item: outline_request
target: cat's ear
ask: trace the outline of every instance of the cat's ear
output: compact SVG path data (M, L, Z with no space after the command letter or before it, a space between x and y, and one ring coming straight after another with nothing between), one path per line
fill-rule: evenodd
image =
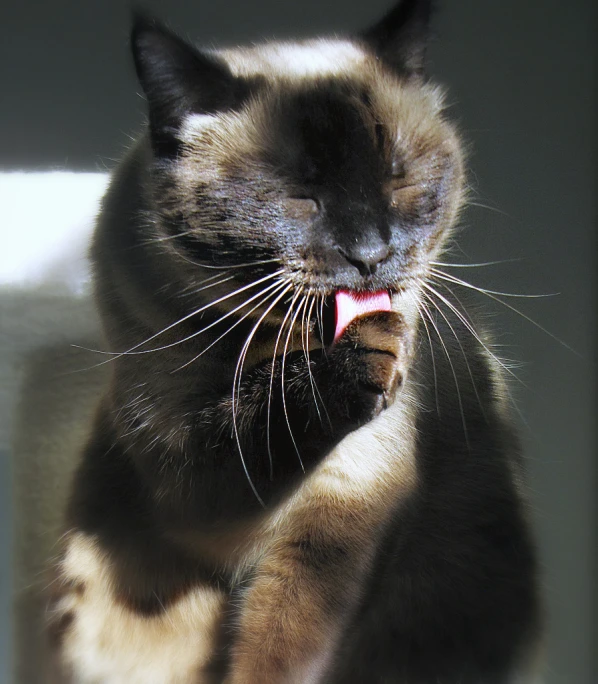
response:
M186 115L192 113L209 114L227 110L238 105L244 90L241 83L233 76L225 63L216 57L197 50L169 30L156 20L137 12L134 16L131 37L131 44L137 75L148 101L150 124L153 133L157 135L167 132L173 133Z
M400 0L378 23L362 33L360 37L380 59L393 68L401 73L409 76L422 77L425 71L425 62L426 50L429 38L429 27L432 10L433 0Z

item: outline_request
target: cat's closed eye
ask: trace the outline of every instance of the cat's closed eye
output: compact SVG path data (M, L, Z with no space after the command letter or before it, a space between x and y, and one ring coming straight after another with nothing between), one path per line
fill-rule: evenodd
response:
M422 216L431 212L436 208L436 193L433 188L418 183L395 186L391 191L390 198L390 204L392 208L404 214L411 216Z
M307 197L289 197L284 201L285 211L288 217L297 220L308 221L315 217L319 211L319 205L314 199Z

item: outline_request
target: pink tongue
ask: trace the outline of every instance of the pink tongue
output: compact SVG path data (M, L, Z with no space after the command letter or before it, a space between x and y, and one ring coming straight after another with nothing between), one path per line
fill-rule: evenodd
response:
M350 323L356 318L369 312L376 311L389 311L391 307L390 297L387 291L381 291L373 293L358 293L345 290L341 290L336 293L335 297L336 321L334 338L334 342L339 338Z

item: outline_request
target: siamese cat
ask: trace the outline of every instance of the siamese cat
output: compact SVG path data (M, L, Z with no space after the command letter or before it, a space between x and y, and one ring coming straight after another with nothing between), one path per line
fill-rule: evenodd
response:
M403 0L373 27L357 35L218 50L196 50L153 19L135 16L131 39L135 68L148 103L148 128L115 172L101 209L92 249L96 296L108 344L112 381L100 405L73 487L48 620L64 681L88 684L503 684L528 681L537 656L541 628L535 553L528 522L521 459L500 365L458 299L433 278L464 202L465 176L461 139L444 112L442 92L424 72L430 0Z

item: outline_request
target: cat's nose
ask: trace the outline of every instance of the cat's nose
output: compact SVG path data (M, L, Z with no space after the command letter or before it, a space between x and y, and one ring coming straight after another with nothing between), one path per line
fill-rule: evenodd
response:
M362 276L369 276L375 273L379 265L387 259L389 254L389 246L381 240L372 242L360 242L354 245L339 247L339 251L351 265L358 269Z

